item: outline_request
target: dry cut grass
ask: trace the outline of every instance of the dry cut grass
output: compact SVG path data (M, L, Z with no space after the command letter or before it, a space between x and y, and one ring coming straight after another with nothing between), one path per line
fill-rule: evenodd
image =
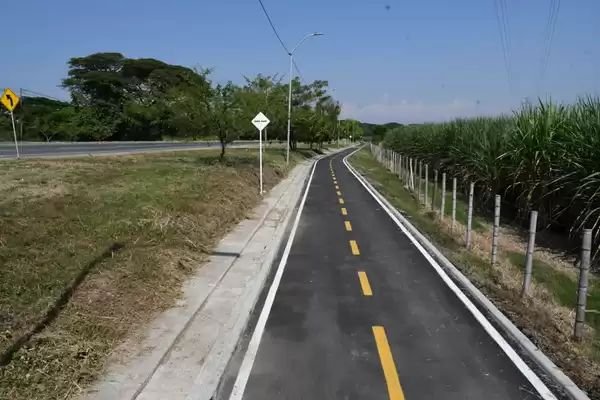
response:
M217 162L217 152L210 151L169 153L106 158L4 162L0 171L0 294L0 362L0 399L65 399L76 395L100 374L109 353L130 334L159 312L173 304L186 277L200 265L216 242L257 204L258 167L256 151L230 150L226 163ZM278 149L266 153L265 186L271 187L286 174L284 154ZM295 154L294 163L310 154Z

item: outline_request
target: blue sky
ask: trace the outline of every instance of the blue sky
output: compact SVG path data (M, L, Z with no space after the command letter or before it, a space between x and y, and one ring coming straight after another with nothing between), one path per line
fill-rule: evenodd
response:
M568 102L580 95L600 93L600 48L596 40L600 35L600 2L596 0L561 1L545 80L540 83L540 66L545 47L544 33L551 0L506 0L512 76L510 86L505 66L493 0L263 0L284 41L291 47L305 34L314 31L324 32L325 36L308 41L297 51L297 62L304 80L324 79L329 81L335 97L342 103L344 116L371 122L414 122L443 120L455 117L509 112L527 98L552 96L557 101ZM176 64L214 68L213 80L241 82L243 75L287 73L288 59L271 30L257 0L177 0L169 2L153 0L105 0L96 2L68 0L21 0L2 4L3 31L14 33L12 40L5 34L1 45L0 84L17 90L21 87L63 98L69 97L58 85L67 72L66 62L71 57L102 51L118 51L129 57L152 57Z

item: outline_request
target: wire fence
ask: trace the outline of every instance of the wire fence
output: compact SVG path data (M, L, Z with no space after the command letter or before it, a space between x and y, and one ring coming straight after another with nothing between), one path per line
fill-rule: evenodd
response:
M430 170L429 165L422 161L371 143L369 148L373 156L392 173L396 175L406 189L414 195L418 205L434 213L441 221L445 221L448 216L446 198L447 175L445 171ZM592 229L583 229L577 296L573 333L575 340L582 340L584 331L586 312L590 312L586 307L588 291L592 233ZM464 229L457 224L457 177L451 177L452 181L450 212L450 232L457 235L464 232L464 246L471 252L473 243L473 213L475 193L475 187L474 182L462 182L464 186L469 188L466 212L466 225L463 232L459 232ZM521 297L525 297L530 295L533 272L533 260L535 249L535 238L537 230L537 211L533 210L530 214L530 220L522 284ZM501 196L496 193L491 241L490 264L493 266L498 263L501 208Z

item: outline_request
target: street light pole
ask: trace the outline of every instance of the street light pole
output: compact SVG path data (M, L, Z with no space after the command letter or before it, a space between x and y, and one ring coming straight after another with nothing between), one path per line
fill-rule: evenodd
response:
M291 120L291 101L292 91L293 69L293 55L296 49L307 39L311 37L324 35L321 33L316 32L308 34L288 53L290 58L289 84L288 93L288 113L287 136L286 164L289 165L290 142Z

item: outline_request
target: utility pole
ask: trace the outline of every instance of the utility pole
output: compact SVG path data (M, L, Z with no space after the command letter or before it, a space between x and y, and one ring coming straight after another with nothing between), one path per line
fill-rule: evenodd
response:
M23 92L23 88L20 88L19 90L19 94L21 101L21 109L19 121L20 136L20 140L22 143L23 139L23 126L24 112L23 108L24 102Z
M288 54L290 58L289 82L288 95L288 115L287 132L287 136L286 165L289 165L290 139L291 123L291 110L292 92L293 70L293 55L296 49L307 39L311 37L320 36L324 34L316 32L315 33L307 34Z

